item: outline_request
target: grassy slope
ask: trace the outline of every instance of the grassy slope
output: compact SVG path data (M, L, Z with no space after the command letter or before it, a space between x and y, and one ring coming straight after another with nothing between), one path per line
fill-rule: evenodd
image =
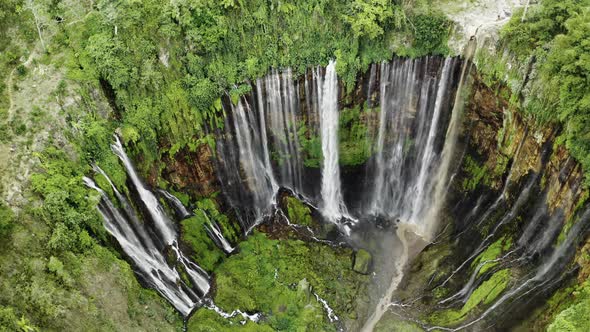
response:
M98 231L96 240L90 237L88 232L76 227L77 231L61 239L65 219L50 216L46 201L48 192L31 187L31 173L43 173L60 187L67 188L62 181L73 181L81 186L81 173L66 173L66 168L58 166L48 171L46 161L37 157L49 146L55 145L67 153L59 157L71 164L78 163L77 150L66 142L76 132L66 120L66 116L75 121L87 111L83 100L81 83L68 79L64 62L69 57L66 51L52 48L57 28L56 23L49 20L44 23L43 35L49 54L42 48L34 29L33 20L30 11L14 9L22 5L21 1L9 1L2 4L0 12L6 8L9 16L3 16L10 25L1 27L9 41L3 41L0 56L0 70L4 79L0 91L0 190L2 197L0 210L0 331L28 330L38 328L49 331L175 331L181 329L182 321L176 313L156 292L142 288L128 264L114 251L105 247L109 242ZM67 24L86 13L82 3L65 1L67 12L62 17ZM83 222L85 210L80 205L57 211L59 215L69 214L69 225ZM99 93L91 97L94 111L104 110L106 102ZM77 248L60 248L74 240ZM93 224L100 225L99 215L93 214ZM7 213L6 203L17 213ZM78 209L81 214L71 214Z

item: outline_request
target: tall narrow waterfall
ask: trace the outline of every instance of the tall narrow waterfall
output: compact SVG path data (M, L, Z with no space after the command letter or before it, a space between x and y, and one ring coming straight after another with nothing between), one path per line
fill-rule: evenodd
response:
M339 162L339 157L338 128L339 124L338 105L338 84L336 72L336 65L335 61L331 61L326 69L321 98L320 118L321 140L323 157L322 168L321 194L322 200L322 213L326 218L332 222L337 222L342 216L346 208L343 203L341 189Z
M146 189L136 173L132 164L125 152L119 138L115 135L115 142L112 146L112 150L120 159L123 163L141 199L146 206L152 218L157 225L157 229L162 241L167 245L172 243L176 237L176 233L164 211L154 194L150 191Z
M195 306L200 303L200 297L208 292L210 287L207 273L196 264L188 259L179 248L176 238L176 233L170 219L154 194L145 187L135 172L132 163L126 154L120 141L117 137L112 147L113 151L118 155L126 168L132 184L143 205L142 211L148 211L143 215L138 214L124 195L120 193L103 170L95 166L95 171L105 177L118 201L121 209L116 208L107 194L90 179L85 177L84 181L87 186L98 191L101 197L98 209L103 219L105 227L110 234L116 239L123 250L132 262L138 274L152 287L168 299L181 314L187 316ZM164 253L168 248L174 253L176 262L171 266ZM182 269L188 277L190 283L183 279L177 267ZM182 211L188 214L187 208L182 207ZM182 204L176 199L174 204L180 204L179 209ZM149 219L153 224L147 223Z
M429 242L433 225L426 218L438 214L437 194L445 194L438 191L439 183L447 183L447 179L440 179L437 175L441 173L440 168L444 166L441 157L445 144L450 129L452 114L448 111L461 112L460 108L453 107L454 95L456 84L456 66L461 64L457 59L446 58L442 64L435 58L426 57L422 59L410 60L395 59L393 64L382 64L380 80L380 97L381 113L373 164L367 165L367 174L375 173L374 182L368 181L366 190L372 193L366 205L370 214L398 219L401 223L396 232L403 245L403 251L395 261L395 269L388 286L372 314L363 327L361 331L371 331L387 310L393 293L397 288L403 276L402 272L409 258L410 247L414 245L407 238L408 231L415 234Z

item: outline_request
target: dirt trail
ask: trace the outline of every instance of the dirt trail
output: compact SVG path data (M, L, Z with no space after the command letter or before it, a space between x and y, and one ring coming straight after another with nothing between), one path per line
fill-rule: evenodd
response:
M13 118L13 114L15 106L14 95L13 88L14 90L14 76L17 69L20 65L20 64L13 68L8 77L6 82L8 98L9 98L9 106L7 120L9 121ZM33 49L26 61L21 65L28 67L36 54L35 50Z

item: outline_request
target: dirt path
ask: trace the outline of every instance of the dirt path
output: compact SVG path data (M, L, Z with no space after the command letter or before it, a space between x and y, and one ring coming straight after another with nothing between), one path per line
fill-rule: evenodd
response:
M7 94L9 99L9 106L8 110L7 119L9 121L13 118L15 105L13 88L14 90L14 76L20 64L13 68L8 77L6 81L7 90ZM29 66L36 53L35 49L33 49L26 61L22 63L25 67Z

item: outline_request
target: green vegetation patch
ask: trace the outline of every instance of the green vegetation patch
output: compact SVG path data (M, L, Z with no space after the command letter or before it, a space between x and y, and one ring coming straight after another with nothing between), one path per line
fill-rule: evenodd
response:
M557 142L566 146L574 158L581 163L585 172L590 171L590 137L589 133L590 123L590 60L587 55L590 51L589 37L590 33L590 1L562 0L544 0L539 4L531 7L524 18L522 9L515 12L510 21L501 32L502 41L516 58L517 65L511 67L527 67L529 62L533 61L537 64L535 76L526 88L526 100L521 109L540 122L551 122L561 124L563 131ZM519 96L524 85L520 83L525 77L524 73L517 73L519 78L515 84L510 83L514 99ZM497 80L502 81L505 68L498 64L491 64ZM586 185L590 184L590 177L586 176ZM500 62L506 62L504 58Z
M355 253L353 270L359 273L366 274L368 274L370 270L372 263L372 256L367 250L363 249L360 249Z
M420 332L425 331L414 323L400 319L397 315L393 314L388 311L384 315L374 328L374 332L389 332L393 331L398 332Z
M225 255L217 246L207 233L206 227L209 227L209 219L203 210L196 210L194 216L181 221L182 230L181 240L190 247L191 255L189 256L204 269L211 272L215 266L222 260Z
M356 107L343 109L340 113L339 122L339 150L340 164L346 166L358 166L364 164L370 156L371 152L371 143L367 138L368 130L361 118L362 109L360 104L355 106Z
M217 204L214 199L217 194L213 194L210 198L206 198L200 199L197 203L197 208L203 210L210 219L215 222L219 226L224 237L229 241L233 243L237 243L241 236L241 230L238 223L234 221L234 222L226 215L220 212Z
M261 324L269 326L274 330L297 331L335 331L335 327L328 320L322 305L315 298L313 292L324 298L337 315L355 316L359 310L357 302L368 303L366 288L369 278L352 271L352 250L332 247L315 243L308 243L298 240L272 240L262 233L256 232L239 245L239 253L225 260L215 271L216 291L214 299L218 306L228 312L238 309L251 313L260 312L265 317ZM207 326L215 326L223 323L210 314L201 312L209 310L201 307L189 322L189 331L206 331Z
M570 295L570 299L566 301L567 305L565 309L558 313L548 328L548 332L569 331L586 331L590 330L590 280L586 280L585 282L575 288Z
M322 160L322 153L321 140L319 136L312 133L309 129L304 123L300 123L298 131L297 130L298 139L301 149L303 157L303 160L305 167L314 168L319 168Z
M14 226L15 216L12 210L1 201L0 202L0 243L6 243L6 239L8 238L11 233Z
M469 155L464 159L463 166L463 171L465 172L466 176L463 181L462 186L463 190L469 192L475 190L479 184L490 185L489 172L485 166L486 165L481 165L474 159Z
M242 332L272 332L276 330L264 323L259 324L248 320L243 325L244 318L239 314L235 317L227 319L222 317L214 311L205 308L201 308L194 313L188 322L187 326L188 332L216 332L220 331L235 332L237 331Z
M511 238L504 236L486 248L483 252L479 254L476 258L471 264L471 268L474 269L481 263L484 264L479 271L477 275L478 277L491 269L499 264L498 262L493 262L493 260L499 258L502 253L507 251L511 247L512 243Z
M293 223L305 226L311 226L313 221L311 215L311 211L309 207L296 198L289 196L285 198L287 205L287 211L289 220Z
M464 320L469 313L475 308L480 305L487 305L491 303L502 293L509 283L510 277L510 269L505 269L499 271L492 275L490 279L484 282L473 292L468 300L460 310L453 309L436 312L434 313L428 318L431 323L442 326L452 326Z

